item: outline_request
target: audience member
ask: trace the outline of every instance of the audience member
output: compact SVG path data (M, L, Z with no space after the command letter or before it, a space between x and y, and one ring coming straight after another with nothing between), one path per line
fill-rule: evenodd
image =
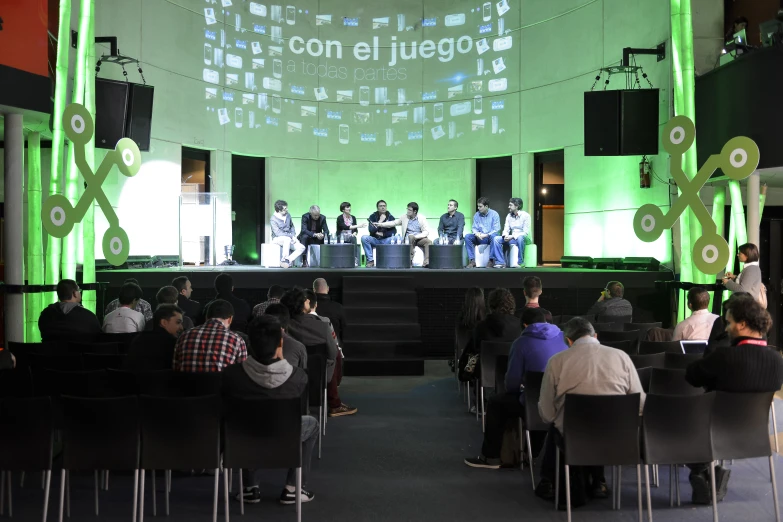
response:
M118 300L121 306L104 317L103 330L106 333L131 333L143 331L145 328L145 319L143 314L135 310L142 295L142 290L136 283L125 283L121 288Z
M156 293L156 301L158 306L165 304L176 305L178 304L178 300L179 294L175 286L164 286ZM182 325L184 330L188 330L194 327L193 319L185 315L183 310ZM148 330L152 329L152 320L147 326Z
M547 310L540 307L539 302L539 298L542 293L542 283L541 279L535 276L528 276L523 281L523 290L525 299L525 303L522 309L518 314L520 317L526 308L539 308L544 314L548 323L552 323L552 314Z
M457 323L456 328L458 336L467 334L470 335L475 327L486 318L486 307L483 289L479 287L472 287L466 292L462 307L457 317Z
M311 315L308 301L303 290L295 287L285 293L281 299L281 303L288 308L291 318L289 329L290 335L306 346L327 345L327 405L329 410L328 414L332 417L356 414L358 409L342 403L338 389L342 374L342 356L340 352L335 334L330 324L321 320L317 315Z
M692 311L692 315L676 325L672 338L673 341L686 340L705 340L709 338L714 323L718 316L709 312L710 296L706 288L695 286L688 291L687 302L688 308Z
M136 336L130 345L123 367L124 371L138 372L164 370L171 370L176 341L183 331L183 311L175 304L159 304L155 311L151 322L153 326L151 331L145 331Z
M232 330L243 332L246 331L248 323L251 318L252 312L250 307L245 300L237 297L233 294L234 287L233 283L233 279L228 273L220 273L215 280L214 287L217 294L214 300L207 304L208 309L210 304L216 300L223 300L231 303L234 310L234 318L231 324Z
M142 313L146 322L151 322L153 315L151 304L142 298L140 298L138 304L133 309L138 312ZM105 308L104 316L107 316L122 305L118 299L114 299ZM127 278L123 284L133 283L140 286L137 279L133 278Z
M329 319L340 342L344 340L345 320L343 305L331 299L329 295L329 287L326 280L322 278L316 278L313 283L313 290L316 294L317 302L318 315Z
M509 290L502 288L497 288L490 292L487 303L490 312L483 321L479 322L473 332L470 340L459 360L459 380L468 381L473 379L480 374L479 357L482 341L513 341L520 336L522 330L519 319L514 316L515 300Z
M184 333L178 338L173 359L173 367L174 371L193 372L219 372L230 365L243 362L247 357L247 350L245 341L236 333L230 330L234 314L233 306L227 301L218 299L211 302L206 309L206 323Z
M192 296L192 285L189 279L185 276L181 276L173 279L171 283L178 291L178 300L177 305L182 309L184 314L189 317L195 322L199 321L202 317L202 307L200 303L189 298Z
M567 394L608 395L640 394L640 415L643 408L645 396L636 370L628 354L620 350L603 346L599 342L593 327L587 319L576 317L566 323L564 333L568 349L551 357L545 368L539 402L539 412L544 422L553 424L548 433L542 461L541 480L536 489L536 494L547 499L554 499L554 485L556 445L562 446L563 412ZM609 495L603 472L603 465L586 469L588 492L594 497L602 499Z
M244 361L226 369L222 378L223 393L224 397L278 399L286 399L302 397L307 387L308 377L306 371L290 364L283 356L282 324L273 316L268 314L254 319L250 325L249 332L251 343L254 348L254 356L250 356ZM314 445L318 438L319 426L317 419L309 415L303 415L301 419L301 431L302 481L301 498L302 502L308 502L314 499L314 494L307 489ZM254 470L243 470L244 490L240 493L246 503L260 503L259 478ZM285 504L294 504L296 497L296 469L288 469L286 484L280 496L280 503Z
M39 328L43 342L71 341L90 342L96 341L101 332L101 324L93 312L81 306L82 297L80 288L74 280L64 279L57 284L57 292L58 302L51 304L41 312L38 322Z
M253 317L258 317L264 314L269 306L280 302L280 299L285 292L285 288L278 285L271 285L267 293L267 300L254 306L252 313Z
M729 301L735 299L752 298L750 294L746 292L736 292L731 295L728 300L724 301L722 305L722 316L719 316L714 322L708 338L708 343L704 353L705 358L719 348L724 347L729 347L731 344L731 340L726 328L726 322L724 319Z
M288 331L290 323L290 314L287 308L283 305L279 303L274 303L266 308L265 315L273 316L279 321L283 330L282 336L283 340L283 356L292 366L307 369L307 353L305 345L301 343L289 335Z
M697 387L703 387L708 391L719 391L737 393L778 392L783 384L783 360L779 354L768 347L765 338L772 325L772 320L768 312L750 295L737 298L733 297L725 303L726 330L730 338L730 346L717 348L713 353L689 365L685 377L690 384ZM691 469L690 480L692 488L692 503L697 504L710 504L712 499L708 463L690 464ZM716 465L715 469L716 495L717 502L725 497L731 470Z
M466 458L465 462L468 466L481 468L498 469L500 465L501 445L506 424L509 419L524 416L525 411L524 390L524 379L526 372L543 372L550 357L567 349L562 333L558 327L547 323L543 310L539 308L526 308L523 312L521 321L525 328L519 338L515 340L510 349L507 371L505 377L505 394L494 395L488 402L486 417L486 425L481 455L477 458ZM536 444L532 444L534 455L541 444L541 440L535 440ZM530 437L535 437L540 432L533 432ZM529 406L536 409L536 403Z
M633 312L631 303L623 298L624 292L624 287L622 283L618 281L610 281L595 304L587 311L586 315L593 315L597 318L601 316L632 316Z

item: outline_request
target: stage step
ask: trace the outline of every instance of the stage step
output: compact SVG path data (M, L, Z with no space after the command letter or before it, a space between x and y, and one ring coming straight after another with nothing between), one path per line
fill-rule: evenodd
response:
M424 358L380 358L368 359L360 358L358 359L346 359L344 362L344 376L419 376L424 375Z
M420 340L421 330L419 323L399 323L395 324L387 323L379 323L386 318L378 317L375 324L350 325L345 332L345 341L384 340Z
M356 358L376 358L419 357L423 355L423 343L419 340L408 340L404 341L344 341L344 351L347 359Z
M388 323L418 323L418 309L414 307L365 307L345 307L344 310L346 321L349 326L373 323L377 323L378 319L381 318Z
M412 291L415 289L413 278L408 276L389 276L370 275L366 276L344 276L342 282L343 292L360 291L393 291L408 290Z
M414 291L390 292L366 291L348 291L344 290L342 295L343 305L346 307L395 307L399 308L406 307L411 307L415 309L417 306L417 295Z

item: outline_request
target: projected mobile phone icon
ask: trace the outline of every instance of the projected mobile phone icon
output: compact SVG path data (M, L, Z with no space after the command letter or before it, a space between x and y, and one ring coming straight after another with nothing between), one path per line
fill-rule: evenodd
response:
M458 116L463 115L469 113L471 109L471 104L469 100L464 102L460 102L451 104L450 109L450 115L454 117L454 116Z
M456 26L465 24L465 13L460 13L458 14L451 14L446 16L444 22L446 27Z
M505 19L501 17L498 21L498 36L502 36L504 32L505 24Z
M240 14L236 14L235 17L235 29L237 32L241 32L241 16Z
M493 79L488 82L488 88L489 92L498 92L503 91L507 89L507 78L500 78L498 79Z
M243 65L243 61L241 56L230 54L226 54L226 64L228 67L237 68L241 69Z
M249 111L248 114L249 129L250 127L251 129L255 127L255 115L253 111Z
M205 68L203 71L203 81L214 84L219 84L219 74L217 71Z
M257 41L255 41L251 43L251 48L254 55L261 54L262 50L261 43Z
M456 135L456 122L451 121L448 125L449 132L448 133L448 139L454 139Z
M272 95L272 111L277 114L281 113L281 100L280 96L276 95Z
M327 99L328 97L325 87L316 87L318 88L314 88L314 97L315 97L317 101L322 101Z
M274 59L273 62L273 76L276 78L281 78L282 76L282 61L279 59Z
M486 38L477 41L476 44L476 48L479 55L480 55L488 51L490 48Z
M498 116L492 116L492 134L496 134L498 133L499 125L499 120Z
M235 126L240 129L243 125L243 109L239 107L235 107Z
M255 15L265 17L267 16L267 10L266 5L254 2L249 2L249 12Z
M437 123L442 121L443 119L443 103L435 103L434 106L433 121Z
M483 71L484 69L483 64L483 60L482 58L478 58L477 61L477 75L479 76L483 75Z
M206 65L211 65L212 61L212 48L211 44L205 42L204 47L204 61Z
M508 0L500 0L496 5L499 18L500 17L502 17L506 12L510 10L510 7L508 3Z
M268 94L266 93L259 93L258 96L258 108L262 110L266 110L269 108L268 99Z
M339 144L349 144L349 126L346 124L339 124Z
M475 114L481 114L482 110L483 101L481 95L478 95L474 97L473 104L473 110Z
M404 105L406 102L406 93L405 88L398 88L397 95L397 99L399 107L400 106Z
M286 23L289 25L293 25L295 24L295 20L296 10L294 6L287 6L286 9Z
M205 16L205 20L207 25L211 25L217 23L217 22L213 8L205 8L204 10Z
M278 92L282 90L282 84L280 80L274 78L264 77L262 83L263 88L269 90L278 91Z
M434 140L436 140L444 136L446 134L445 133L441 125L439 125L431 129L432 136Z
M483 21L489 21L491 18L491 2L487 2L483 4Z
M493 43L493 50L498 52L510 49L512 46L512 36L504 36L506 37L497 38Z
M360 86L359 93L359 101L360 105L364 106L368 106L370 101L370 86Z
M228 115L228 110L225 108L222 108L218 109L218 116L220 125L224 125L228 123L230 119Z
M271 8L271 20L275 22L279 22L283 20L282 13L282 6L278 5L272 5Z
M503 57L499 57L492 61L493 69L495 74L499 73L506 69L506 68Z

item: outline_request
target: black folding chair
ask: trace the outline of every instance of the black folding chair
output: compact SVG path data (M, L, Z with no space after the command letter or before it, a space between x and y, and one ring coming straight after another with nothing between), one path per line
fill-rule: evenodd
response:
M605 315L599 315L597 318L597 322L602 323L608 322L615 323L623 324L632 322L632 316L630 315L625 316Z
M203 373L174 371L171 375L171 384L172 396L191 397L198 397L208 395L220 395L222 386L222 372L201 372Z
M90 343L78 342L67 342L67 353L78 354L90 353L97 354L119 354L119 344L115 342L94 342Z
M642 341L639 346L639 355L645 355L663 353L669 353L682 354L682 348L679 341Z
M685 380L685 370L679 369L669 369L653 368L650 381L650 394L664 395L687 396L700 395L704 394L704 389L695 387Z
M226 398L223 403L224 417L224 445L223 464L230 474L235 469L239 469L239 484L241 513L244 514L242 469L271 469L296 468L296 501L297 521L301 522L301 488L302 476L301 425L301 398L276 400L270 399L250 399ZM224 474L224 486L227 492L228 487L227 474ZM228 502L226 502L226 516L228 520Z
M622 341L601 341L602 345L618 349L630 355L635 355L635 350L633 346L633 342L629 340Z
M27 366L18 366L13 369L0 370L0 398L23 398L33 396L33 382L30 368Z
M642 388L645 393L649 393L650 388L650 384L653 368L649 367L644 368L637 368L637 372Z
M42 375L43 384L36 381L36 388L39 389L43 386L48 395L55 397L62 395L67 395L79 397L87 397L98 398L106 396L107 386L107 375L104 370L82 371L65 372L54 370L43 370Z
M595 332L621 331L622 331L622 324L618 323L613 323L609 322L605 323L596 323L592 323Z
M0 491L5 491L6 481L8 494L8 515L13 517L12 492L12 472L39 470L44 472L44 489L43 520L46 521L48 512L53 451L53 411L50 397L38 398L8 398L0 400L0 471Z
M70 355L49 355L29 354L29 365L34 370L38 368L45 369L49 369L61 371L76 371L83 370L83 362L80 354Z
M124 366L125 355L117 354L102 354L84 353L82 357L84 368L86 370L103 370L111 368L112 369L120 369Z
M308 355L308 366L309 364L309 360L311 356L320 355L324 361L323 395L323 413L322 418L318 420L321 424L322 435L326 436L326 427L328 415L327 392L328 381L329 381L327 373L328 373L328 344L323 344L306 346L306 351ZM338 364L336 360L334 364Z
M655 353L657 354L645 355L629 355L636 369L643 368L664 368L665 361L665 357L663 353Z
M547 432L550 426L542 420L538 408L538 404L540 396L543 372L526 372L524 376L524 393L525 413L524 424L525 440L527 447L529 459L532 487L535 492L536 484L534 472L535 467L531 441L530 432Z
M106 369L107 381L107 392L114 396L138 395L138 389L136 381L136 377L133 373L115 369Z
M7 347L15 357L17 361L17 368L29 366L31 354L43 355L56 355L62 351L60 345L54 342L44 343L30 343L7 341Z
M141 372L135 373L136 386L139 394L157 396L178 396L179 392L173 390L176 371L170 370L157 370L155 371Z
M480 367L481 373L479 387L479 403L482 426L482 432L485 428L485 422L484 387L490 387L494 389L496 385L496 379L497 361L498 357L503 356L508 357L511 345L511 342L505 341L500 342L490 341L482 341L480 349Z
M105 333L101 334L100 339L101 342L110 343L117 343L120 354L127 354L130 346L132 342L139 333L140 332L133 332L131 333Z
M318 408L318 417L319 423L323 423L323 418L326 413L326 390L325 375L326 359L322 354L318 353L308 354L308 365L307 369L308 377L308 402L309 406ZM321 459L322 439L323 431L319 429L318 450L318 458Z
M631 343L630 354L636 354L638 345L638 331L602 331L598 333L598 339L600 343L609 342L628 341Z
M640 343L646 340L649 330L653 328L659 328L662 326L662 322L642 323L638 323L631 322L622 324L623 329L626 331L634 330L638 330L639 334L638 341Z
M680 369L685 370L693 362L703 359L703 354L699 353L689 354L667 352L665 355L665 368L670 369Z
M156 491L156 470L164 470L166 515L169 516L169 495L172 469L209 469L215 472L213 504L213 522L217 520L219 478L220 474L220 449L221 399L217 394L203 397L163 397L139 396L139 403L141 422L141 465L139 522L144 521L145 478L146 470L152 470L153 516L157 516Z

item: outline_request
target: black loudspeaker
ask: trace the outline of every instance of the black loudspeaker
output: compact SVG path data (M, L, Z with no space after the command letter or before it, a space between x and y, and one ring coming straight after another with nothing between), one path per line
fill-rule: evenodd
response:
M592 269L594 264L593 258L588 256L563 256L560 261L562 268L575 268Z
M125 136L126 120L126 111L129 95L129 83L96 78L95 93L96 108L95 123L95 144L96 148L114 149L118 141Z
M658 153L659 109L659 89L637 89L635 90L593 91L584 93L584 155L589 156L654 155Z
M151 123L153 103L154 87L137 84L128 84L130 85L126 116L126 129L125 136L134 140L141 151L148 151L150 146L151 130Z
M660 262L654 258L650 257L626 257L623 261L623 268L627 270L654 271L658 271L660 267Z
M623 260L622 258L594 258L595 269L603 269L614 270L622 268Z

